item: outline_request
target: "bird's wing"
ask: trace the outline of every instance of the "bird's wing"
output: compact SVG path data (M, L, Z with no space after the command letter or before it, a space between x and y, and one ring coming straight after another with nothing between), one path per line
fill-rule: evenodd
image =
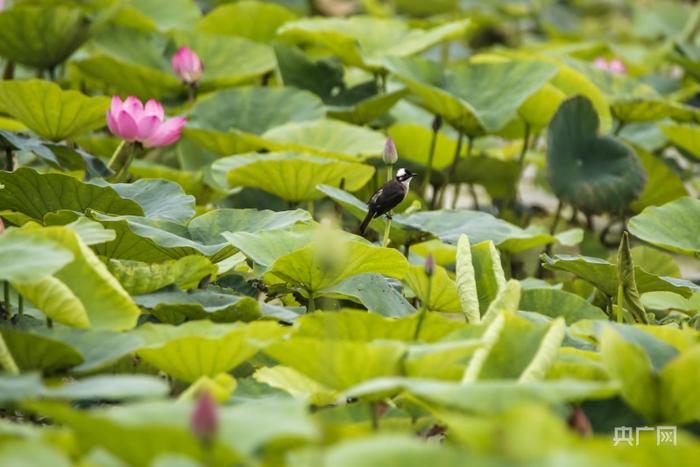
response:
M378 217L386 213L398 205L404 198L405 194L399 191L387 190L382 193L381 199L378 195L376 201L374 195L372 200L374 205L376 206L376 210L375 217Z

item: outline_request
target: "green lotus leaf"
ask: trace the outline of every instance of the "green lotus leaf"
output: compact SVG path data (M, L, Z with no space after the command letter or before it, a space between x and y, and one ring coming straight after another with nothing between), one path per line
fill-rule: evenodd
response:
M543 254L541 258L546 269L564 271L572 273L597 287L607 295L616 297L618 284L617 277L617 266L603 259L583 256L559 255L552 257ZM665 291L674 292L689 298L699 287L690 281L666 276L659 276L648 272L636 265L634 269L635 281L640 293L655 291Z
M353 276L331 287L324 290L323 295L334 298L349 299L361 303L369 311L384 316L403 316L415 313L415 308L404 298L402 294L393 287L386 278L378 274L372 273L366 273Z
M256 381L260 382L272 387L281 389L294 396L301 396L307 398L310 403L317 406L322 406L334 404L339 399L340 395L338 392L325 387L317 382L292 368L281 365L277 365L273 367L263 367L258 369L253 376Z
M377 273L396 278L402 278L406 272L407 266L407 261L397 250L373 246L363 242L343 240L341 236L336 241L332 241L309 245L277 258L267 272L265 277L275 276L290 283L301 287L312 297L317 293L337 284L354 275L365 273Z
M433 133L431 129L423 126L410 123L397 123L388 128L388 135L393 139L400 157L400 164L407 160L424 167L428 165L429 152ZM433 168L439 170L445 169L451 165L456 150L457 142L441 131L437 135L435 151L432 163ZM463 146L460 152L460 158L466 154L466 145Z
M57 85L48 81L36 80L19 81L12 80L0 82L0 108L4 108L9 114L23 123L30 129L45 139L56 141L72 138L86 132L105 126L105 112L109 106L109 100L105 97L88 97L77 91L64 91Z
M700 130L695 125L685 124L669 124L671 123L658 125L663 134L670 142L686 151L694 160L700 160Z
M242 252L257 264L267 269L274 263L276 259L306 246L314 240L314 231L310 225L301 224L289 229L272 231L263 230L255 233L243 231L239 232L223 232L222 236L234 247ZM350 233L345 235L349 238L353 238Z
M0 328L0 333L8 348L12 357L21 371L28 371L37 370L44 371L49 373L66 369L81 364L84 360L81 353L69 344L42 334L29 332L19 328L4 326Z
M597 319L608 320L607 315L600 309L579 296L570 292L549 288L534 288L524 290L519 307L520 310L536 312L545 315L550 316L554 318L560 316L566 320L567 324L571 324L577 321L585 319Z
M272 344L265 348L264 352L282 364L290 367L328 388L340 390L347 389L364 381L383 376L392 376L400 374L400 360L405 350L404 345L397 342L360 342L302 337L295 337L290 339Z
M320 119L326 116L322 101L310 92L284 88L254 87L242 87L217 92L200 99L191 110L189 122L184 132L187 137L204 147L219 155L227 155L251 151L264 147L264 141L259 136L271 128L289 123ZM239 110L231 113L232 107Z
M24 214L38 221L42 221L46 214L61 210L84 212L89 209L112 214L143 215L144 211L137 203L131 200L122 198L113 188L98 186L82 182L75 178L67 175L52 173L42 174L32 169L23 167L13 172L0 172L0 204L6 209L10 209ZM61 196L56 195L61 192Z
M501 130L515 117L520 106L532 95L540 89L556 74L557 70L554 65L543 62L516 60L496 62L473 63L443 70L439 64L420 58L403 59L393 58L385 62L390 71L398 77L409 89L421 99L421 105L444 119L461 132L471 136L479 136Z
M546 128L562 101L566 99L566 94L561 90L549 82L527 98L518 110L518 116L510 121L508 125L498 132L499 135L511 138L520 138L524 137L526 123L528 127L529 134L534 134Z
M51 70L63 62L88 39L91 33L91 21L81 9L58 6L31 7L27 6L20 8L8 8L0 14L0 54L10 60L43 70Z
M215 263L230 256L233 252L231 248L223 243L207 245L191 239L187 227L183 225L161 220L152 220L138 216L110 216L92 212L90 217L117 233L117 238L113 241L95 246L96 253L107 258L138 261L150 263L158 263L191 255L203 255L208 257L211 262Z
M11 229L0 236L0 279L15 282L30 282L42 279L55 273L73 260L74 256L72 252L57 242L49 238L26 237L21 229ZM21 261L15 260L21 257Z
M227 372L245 361L256 353L264 341L278 338L285 333L285 329L272 322L255 322L247 324L238 323L232 324L216 324L207 320L186 322L178 327L165 324L147 324L139 327L136 333L144 339L145 345L136 352L148 363L184 382L194 382L202 376L216 377L219 373Z
M81 439L81 444L87 448L107 451L118 462L128 465L153 465L152 461L166 453L183 455L190 459L203 462L204 458L219 465L228 465L242 462L240 454L225 445L222 437L214 441L206 454L202 451L200 443L192 434L189 425L190 414L192 410L191 404L157 403L133 403L118 407L114 410L94 409L89 411L76 409L64 404L53 402L34 402L26 404L28 408L42 414L46 414L58 423L67 427Z
M155 28L167 30L175 28L182 29L188 28L200 18L201 14L198 6L194 0L137 0L139 1L130 2L129 6L145 17L147 21L152 22Z
M659 206L674 200L689 195L688 191L681 177L669 167L665 161L659 157L640 148L636 148L636 151L648 176L646 184L637 201L632 203L631 208L638 213L648 206Z
M209 288L187 292L180 290L167 290L134 297L134 301L139 305L149 310L151 314L164 323L179 324L189 320L208 319L214 322L229 323L236 321L253 321L261 316L261 311L258 302L252 297L234 295L215 288Z
M130 295L140 295L159 290L169 285L174 284L183 289L189 289L196 288L202 279L208 276L215 276L218 268L205 257L197 255L192 255L157 263L149 263L137 261L111 259L106 263L109 270Z
M255 233L289 228L297 224L308 224L312 219L308 211L299 209L291 211L277 211L249 209L235 209L223 208L213 210L194 218L188 225L188 230L194 240L208 245L227 242L221 232L242 232Z
M72 253L74 259L54 274L32 282L12 282L15 289L41 310L50 318L58 322L76 327L89 327L97 329L122 330L134 327L141 312L133 303L127 293L99 260L88 246L83 243L75 232L70 229L62 227L48 227L46 228L23 228L23 236L30 239L48 239L56 242Z
M334 120L317 120L290 123L270 129L261 136L265 141L265 147L273 151L298 151L328 157L354 161L381 156L386 138L382 134L366 128Z
M383 317L373 313L355 310L342 310L334 313L323 312L309 313L299 318L296 323L297 329L295 336L307 338L328 339L343 341L371 342L383 339L395 341L412 342L418 321L423 319L423 325L421 329L421 339L425 342L438 342L453 333L464 328L464 323L443 317L443 315L430 313L421 318L419 314L395 318Z
M670 251L687 255L700 257L700 242L697 237L695 229L700 211L700 201L690 197L684 197L658 207L652 206L648 207L641 213L631 218L629 224L629 230L631 234L647 242Z
M661 372L661 386L658 393L664 396L657 399L660 403L660 410L666 420L680 424L691 423L700 420L700 400L695 389L700 382L696 369L700 363L700 346L695 345L690 350L682 352L679 356L668 363Z
M49 465L57 467L71 467L71 462L67 454L62 451L57 447L47 442L39 442L34 439L13 439L5 442L0 447L0 464L9 466L30 465Z
M345 64L362 68L369 71L378 72L384 71L383 57L403 57L418 53L444 41L458 37L464 33L468 24L468 20L446 23L431 29L411 29L405 22L394 19L383 19L368 17L354 16L347 19L316 18L302 19L286 23L277 31L281 38L297 42L315 42L337 55Z
M557 197L562 201L570 204L584 212L594 214L605 212L618 213L624 212L632 201L638 198L646 182L646 174L638 158L631 148L612 137L598 135L599 120L591 102L584 97L579 96L569 99L562 104L552 120L548 130L547 160L548 164L548 178Z
M340 185L342 181L349 191L359 190L369 181L374 172L374 168L363 164L322 158L289 152L237 155L217 160L212 166L212 172L224 174L230 186L241 186L261 189L288 201L297 202L319 199L324 195L316 189L316 184Z
M108 84L121 94L135 95L142 100L152 98L157 99L182 91L182 85L174 75L170 75L163 71L149 66L122 61L107 54L99 53L88 58L82 59L71 63L78 71L88 79Z
M280 5L257 1L245 0L217 7L200 20L195 26L197 31L242 37L259 42L268 42L276 36L278 28L287 22L297 18L292 12Z
M373 80L365 84L361 84L349 89L345 92L332 99L327 103L328 115L333 118L357 125L361 125L370 124L384 115L391 110L394 105L407 95L407 90L401 89L385 93L380 93L374 92L377 88Z
M445 409L460 411L467 411L479 414L489 414L498 413L524 403L535 403L553 405L568 401L606 399L615 395L617 391L615 386L607 382L594 382L569 379L569 380L542 381L514 384L506 380L480 381L467 384L407 378L379 378L354 387L346 392L346 396L363 397L371 397L376 394L383 394L404 391L424 402Z
M75 231L83 242L87 245L91 246L115 240L117 234L113 231L105 228L99 223L85 217L80 217L65 226Z
M462 310L456 284L447 274L446 269L436 265L434 274L429 278L426 273L423 266L415 265L411 265L405 278L405 281L421 302L422 306L426 307L428 311L458 313Z
M492 198L501 199L512 199L516 192L522 169L520 164L515 160L502 160L494 157L484 156L475 156L461 159L456 167L455 174L451 181L457 183L477 184L483 186Z
M144 214L148 219L158 219L181 224L186 222L195 214L195 200L193 196L185 194L181 186L176 183L164 180L154 179L139 179L132 183L121 183L109 185L123 198L133 200L143 208Z
M440 380L449 380L456 381L461 380L470 357L484 344L480 339L472 338L455 341L424 344L415 344L410 346L405 362L406 368L406 376L417 378L422 378Z

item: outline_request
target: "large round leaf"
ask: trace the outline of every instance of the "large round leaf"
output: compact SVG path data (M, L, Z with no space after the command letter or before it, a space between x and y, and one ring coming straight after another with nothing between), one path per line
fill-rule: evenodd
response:
M11 230L0 236L0 279L18 282L25 282L38 279L52 274L59 270L73 259L73 254L56 242L49 239L33 238L25 236L20 230ZM16 260L21 257L21 261Z
M679 253L695 256L700 256L700 238L698 234L700 227L700 200L689 197L685 197L658 207L648 207L638 215L630 219L629 230L632 235L659 247Z
M104 97L88 97L76 91L64 91L56 84L42 80L14 81L0 81L0 107L43 138L56 141L74 137L91 130L105 126L105 112L109 106L109 100Z
M295 19L295 15L284 7L271 3L245 0L221 6L213 10L196 24L196 31L244 37L259 42L268 42L276 36L277 30L280 26L289 21Z
M317 184L339 185L343 180L348 190L355 191L363 187L372 177L375 169L371 166L357 163L334 160L288 152L277 153L237 155L217 160L212 167L214 172L222 175L230 186L239 186L259 188L289 201L296 202L322 198L323 194L316 189Z
M548 177L553 190L559 199L574 206L584 212L592 214L607 212L619 214L625 211L631 202L639 196L646 182L646 174L637 156L631 148L613 137L598 135L599 119L591 103L586 97L578 96L565 101L560 107L551 122L548 131L547 146Z
M405 22L395 19L384 19L357 16L347 19L313 18L290 22L281 27L278 32L281 37L297 42L317 42L340 57L346 64L377 72L384 70L382 58L393 56L402 57L418 53L439 43L462 35L468 24L467 20L451 22L431 29L411 29Z
M318 97L307 91L300 91L289 88L244 87L216 92L202 99L191 109L189 122L184 132L186 136L206 148L219 155L227 155L245 152L261 148L265 145L259 135L274 127L295 122L322 119L325 115L322 101Z
M91 22L79 8L58 7L15 7L0 13L0 55L22 64L42 69L51 69L63 62L78 48L87 40L90 34Z
M440 115L458 129L468 135L477 136L498 131L516 117L519 107L525 103L528 98L544 86L558 71L555 65L544 62L517 60L495 62L469 63L458 67L445 69L436 62L420 58L392 58L385 61L389 70L405 83L411 92L419 97L423 106L432 112Z
M261 136L265 141L265 147L271 150L280 150L297 151L316 154L328 157L350 160L360 160L375 156L381 156L386 138L381 134L370 129L334 120L315 120L286 124L272 129L266 132Z

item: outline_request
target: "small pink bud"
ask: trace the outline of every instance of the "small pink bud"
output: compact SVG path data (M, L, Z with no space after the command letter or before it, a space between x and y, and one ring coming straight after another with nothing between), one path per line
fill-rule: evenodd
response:
M618 59L614 59L609 62L608 67L609 71L613 73L624 74L625 74L627 70L626 67L622 61Z
M172 57L171 62L172 68L175 74L184 82L188 84L195 83L201 79L203 72L203 65L198 55L194 51L187 47L181 47Z
M137 141L148 147L156 147L169 145L179 140L182 128L186 122L185 117L176 117L165 120L163 107L160 103L152 99L144 105L138 98L131 96L123 101L117 96L113 96L110 109L106 112L107 123L110 130L114 135L131 142Z
M216 402L208 391L202 391L195 404L191 419L191 428L195 437L201 441L204 446L210 446L213 441L218 429L218 411Z
M429 253L425 261L424 269L429 278L430 277L434 274L435 268L435 261L432 254L430 253Z
M606 59L601 57L599 57L594 60L593 65L597 68L603 70L608 70L608 63Z
M398 160L398 155L397 150L392 138L388 137L385 144L383 154L383 160L385 164L390 165L395 164Z

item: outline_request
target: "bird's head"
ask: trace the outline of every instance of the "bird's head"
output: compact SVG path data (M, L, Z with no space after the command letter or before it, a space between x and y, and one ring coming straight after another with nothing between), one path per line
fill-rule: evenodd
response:
M404 168L400 168L396 173L396 180L403 183L409 181L409 180L417 175L416 173L413 173L408 170Z

